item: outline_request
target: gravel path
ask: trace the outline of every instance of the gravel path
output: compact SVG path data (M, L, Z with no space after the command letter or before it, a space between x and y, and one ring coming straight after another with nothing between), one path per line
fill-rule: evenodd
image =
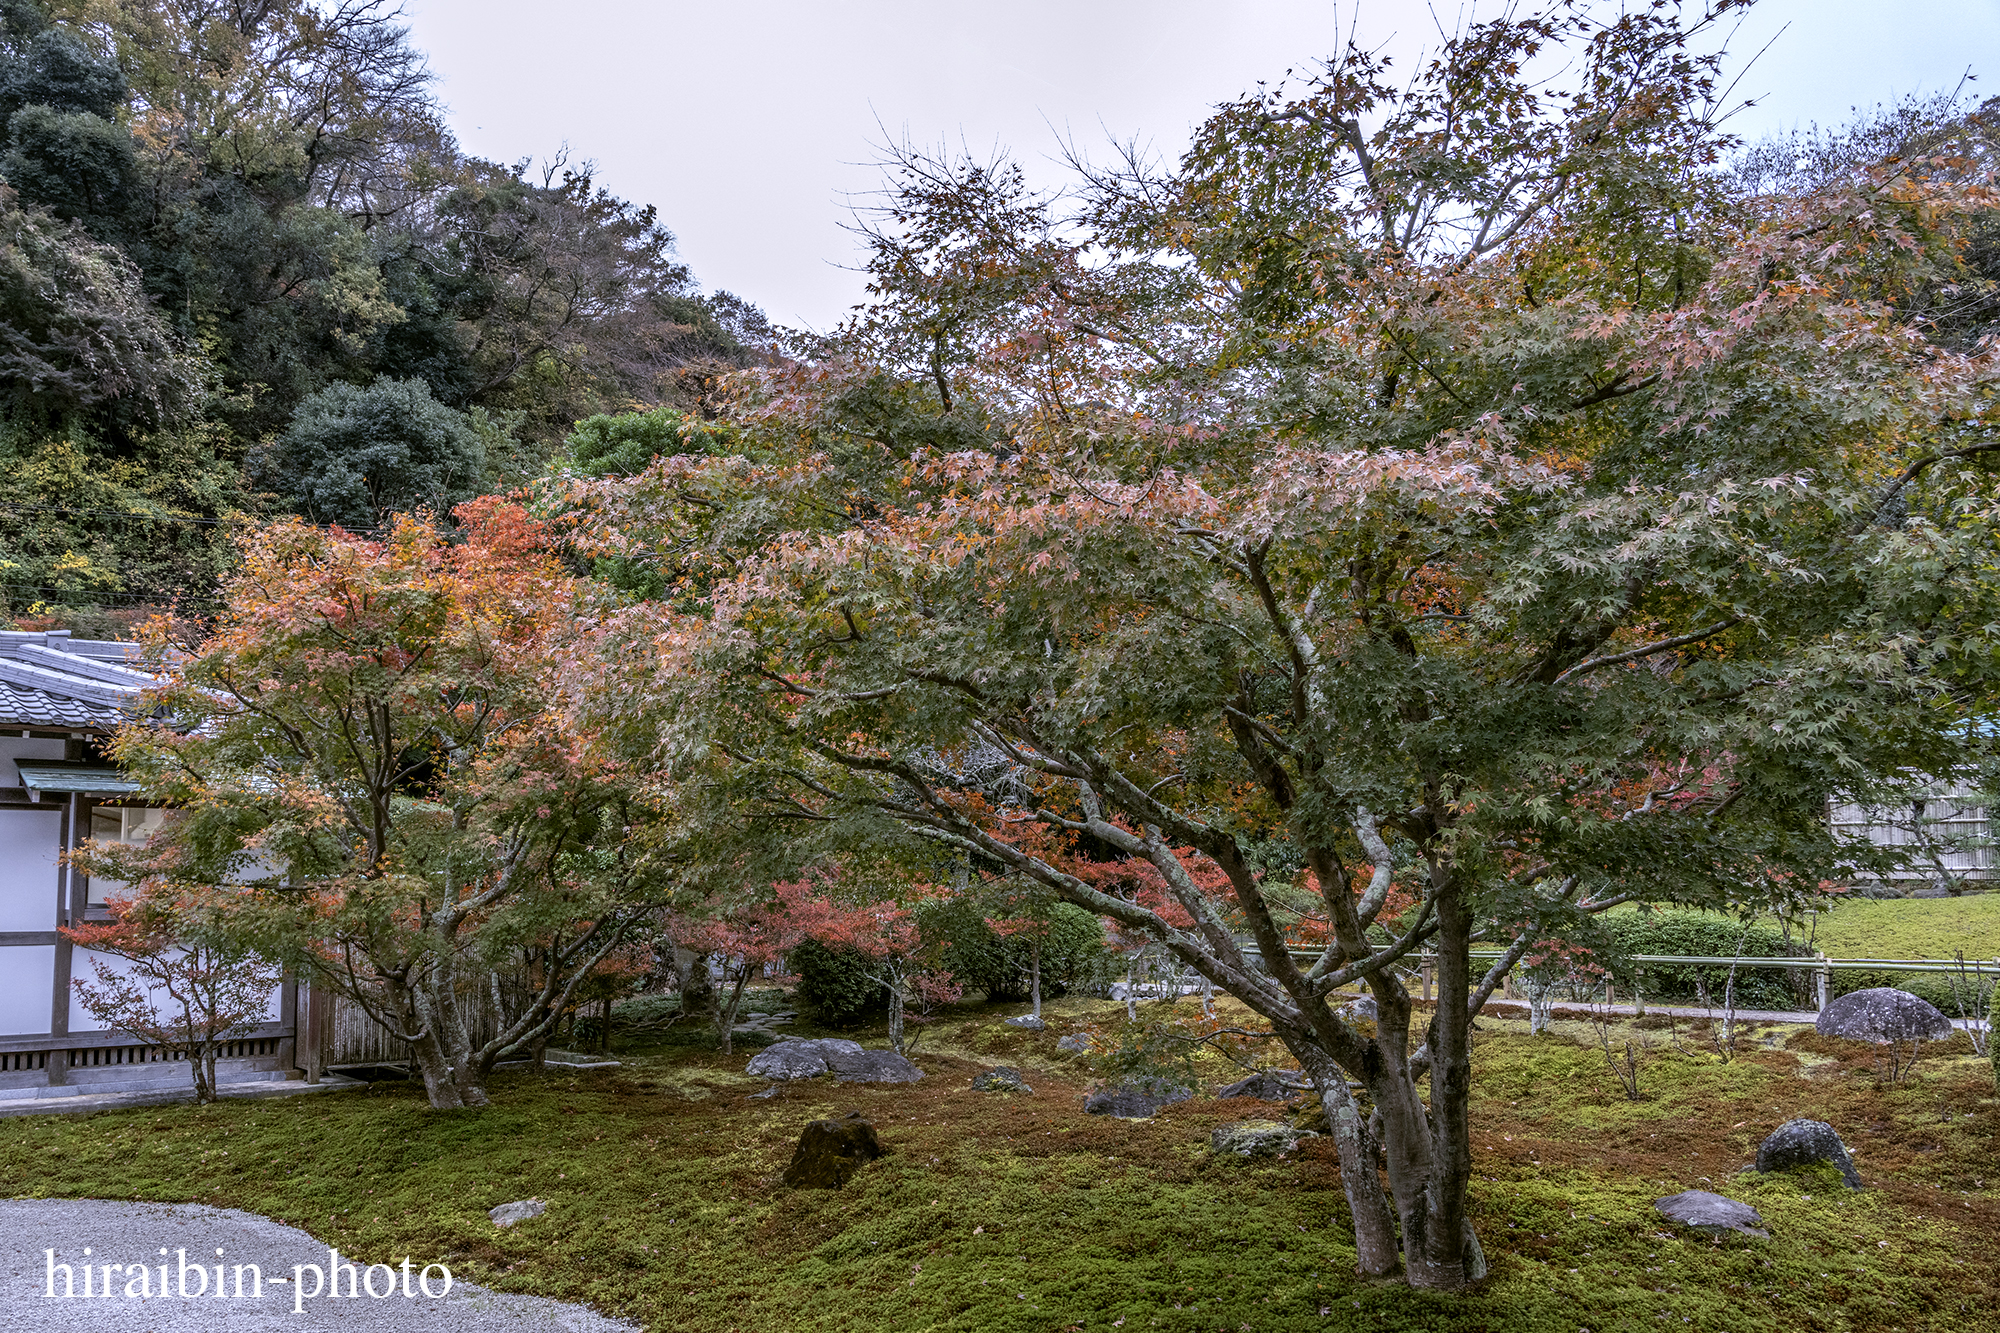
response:
M90 1333L199 1333L289 1329L393 1333L635 1333L635 1326L607 1318L584 1307L537 1297L496 1293L459 1281L446 1285L438 1268L420 1268L431 1256L412 1256L407 1297L400 1261L393 1274L381 1266L365 1273L380 1296L371 1298L366 1288L350 1298L344 1271L338 1299L314 1293L316 1271L329 1267L328 1247L301 1231L246 1212L199 1206L80 1200L0 1199L0 1326L15 1333L86 1330ZM254 1281L246 1269L242 1298L235 1295L235 1264L256 1265L262 1277L262 1298L253 1298ZM217 1262L222 1262L231 1295L215 1300ZM147 1265L148 1299L138 1289L140 1265ZM110 1274L110 1296L105 1296L104 1264L121 1266ZM424 1295L419 1278L427 1271L435 1298ZM175 1294L161 1295L161 1264ZM183 1261L187 1290L207 1295L179 1295ZM48 1250L55 1249L52 1299ZM82 1265L92 1264L86 1298ZM73 1272L73 1287L62 1271L66 1263Z

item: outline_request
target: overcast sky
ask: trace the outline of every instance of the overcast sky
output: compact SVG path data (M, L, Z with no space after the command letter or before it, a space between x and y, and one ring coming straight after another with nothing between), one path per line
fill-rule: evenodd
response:
M731 289L782 322L828 328L862 294L848 204L881 180L875 146L887 135L966 143L982 153L999 142L1053 183L1052 154L1065 134L1087 149L1136 135L1171 157L1209 106L1330 53L1354 5L1287 0L1014 0L974 4L940 0L701 0L409 0L416 43L427 52L465 151L492 159L547 158L567 143L574 158L596 161L600 182L627 199L656 205L704 287ZM1734 123L1750 138L1797 124L1844 121L1851 107L1952 88L1969 68L2000 86L2000 0L1761 0L1731 44L1739 64L1776 38L1738 87L1760 103ZM1452 0L1361 0L1358 29L1369 44L1386 43L1402 69L1437 32L1432 14L1456 15Z

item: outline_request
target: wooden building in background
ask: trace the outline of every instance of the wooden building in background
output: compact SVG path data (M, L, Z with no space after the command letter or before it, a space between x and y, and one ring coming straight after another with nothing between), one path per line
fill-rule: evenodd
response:
M123 721L152 678L137 670L137 644L76 640L64 631L42 633L0 632L0 1100L185 1087L192 1083L187 1066L125 1033L102 1029L76 999L71 978L89 975L95 956L61 936L58 927L105 917L105 899L125 888L66 867L60 854L85 839L143 841L167 816L136 796L136 787L102 758L102 743ZM273 993L263 1022L227 1047L217 1070L220 1083L298 1077L298 994L289 982Z

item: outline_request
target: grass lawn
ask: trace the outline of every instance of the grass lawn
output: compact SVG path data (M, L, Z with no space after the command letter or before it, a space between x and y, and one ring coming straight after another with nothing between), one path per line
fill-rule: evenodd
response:
M1655 1045L1641 1071L1646 1100L1626 1102L1580 1024L1530 1039L1522 1022L1480 1020L1474 1211L1494 1272L1474 1293L1447 1299L1357 1281L1335 1160L1325 1140L1309 1141L1296 1160L1246 1165L1213 1161L1204 1148L1213 1125L1277 1112L1273 1104L1199 1098L1137 1123L1082 1115L1087 1064L1054 1051L1057 1037L1087 1019L1115 1026L1123 1007L1073 999L1056 1005L1044 1035L1002 1027L995 1012L972 1011L929 1029L915 1058L929 1076L917 1085L840 1088L818 1081L757 1101L744 1059L682 1048L623 1054L627 1067L607 1074L501 1076L487 1111L434 1114L407 1085L281 1100L0 1120L0 1170L43 1195L204 1202L272 1215L368 1261L445 1260L462 1279L587 1303L655 1329L702 1333L1151 1330L1173 1333L1354 1329L1529 1333L1626 1330L1965 1330L2000 1318L2000 1109L1989 1067L1961 1049L1927 1059L1907 1087L1878 1086L1865 1056L1795 1028L1762 1029L1730 1065ZM806 1120L859 1109L871 1117L890 1152L838 1192L789 1192L777 1179ZM1828 1172L1767 1179L1735 1176L1764 1133L1795 1115L1828 1119L1843 1131L1871 1188L1852 1194ZM1768 1243L1673 1236L1649 1206L1654 1198L1697 1186L1750 1200L1773 1231ZM1035 1095L972 1093L970 1077L995 1062L1022 1065ZM549 1213L502 1232L485 1210L531 1195L549 1201ZM1233 1067L1206 1056L1205 1082L1221 1083Z

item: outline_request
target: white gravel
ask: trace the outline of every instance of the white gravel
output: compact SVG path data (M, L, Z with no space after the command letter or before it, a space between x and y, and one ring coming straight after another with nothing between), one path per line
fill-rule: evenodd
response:
M303 1292L315 1286L313 1268L329 1268L328 1247L301 1231L246 1212L208 1207L87 1200L0 1200L0 1327L12 1333L89 1329L89 1333L246 1333L253 1330L379 1330L383 1333L635 1333L635 1327L579 1306L537 1297L498 1293L454 1280L447 1294L427 1298L417 1284L424 1265L442 1256L412 1254L408 1297L400 1258L393 1274L379 1267L368 1274L377 1293L386 1285L394 1294L346 1296L348 1278L341 1276L340 1298L296 1294L294 1267L303 1265ZM243 1297L234 1296L236 1264L255 1264L262 1275L262 1297L252 1298L254 1284L246 1269ZM201 1290L195 1267L206 1264L207 1294L182 1297L178 1290L183 1262L189 1291ZM221 1263L231 1295L215 1299L215 1264ZM140 1295L138 1269L146 1265L150 1297ZM432 1267L429 1291L441 1292L443 1276ZM160 1294L161 1264L174 1294ZM120 1266L110 1274L110 1295L104 1295L106 1264ZM48 1250L56 1251L52 1298ZM86 1298L82 1265L92 1265ZM72 1269L74 1285L65 1280L64 1263Z

